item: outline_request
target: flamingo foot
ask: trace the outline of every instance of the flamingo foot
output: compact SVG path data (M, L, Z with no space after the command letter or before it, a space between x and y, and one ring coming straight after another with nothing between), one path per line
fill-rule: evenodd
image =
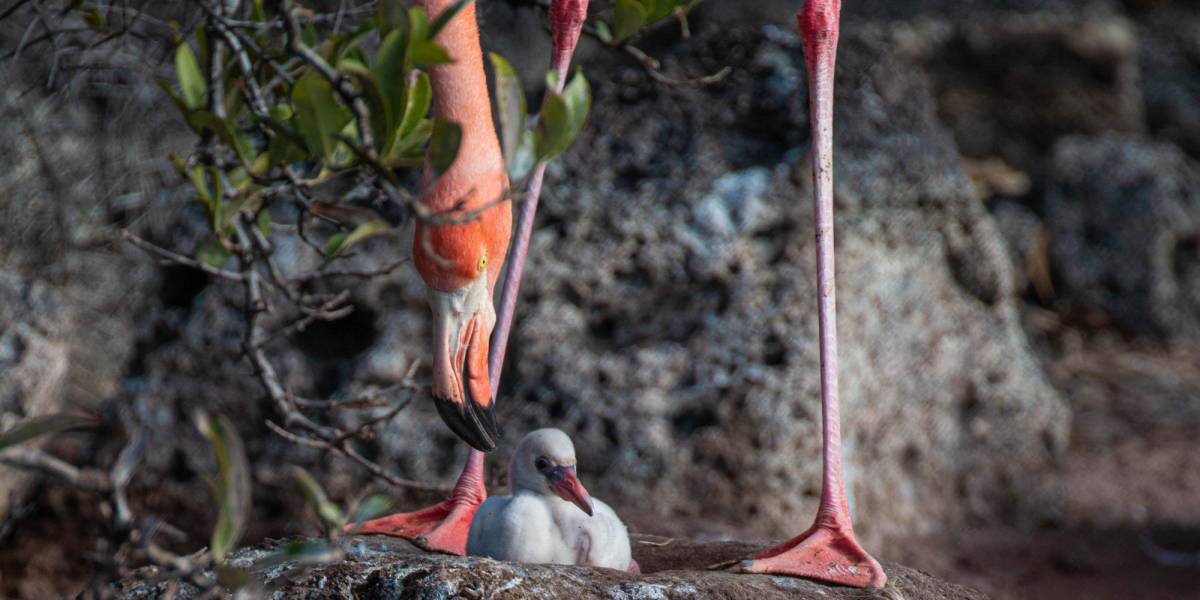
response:
M467 539L473 516L481 503L457 495L425 509L408 513L399 513L365 522L354 533L361 535L385 535L406 539L424 550L462 556L466 553Z
M839 585L861 588L882 588L886 583L887 577L880 564L864 550L853 537L853 532L834 525L816 524L807 532L783 544L764 551L740 563L738 570L745 573L775 574L793 576Z
M483 470L484 456L482 452L470 450L463 471L447 499L431 507L413 512L396 514L367 521L356 527L352 525L345 528L346 533L386 535L406 539L424 550L462 556L466 554L467 539L474 514L488 496L483 481Z

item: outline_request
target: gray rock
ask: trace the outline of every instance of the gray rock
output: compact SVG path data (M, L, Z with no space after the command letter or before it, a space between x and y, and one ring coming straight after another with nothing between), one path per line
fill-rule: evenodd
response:
M1146 11L1135 14L1141 43L1139 58L1141 69L1141 86L1145 99L1148 129L1157 137L1162 137L1180 146L1194 158L1200 158L1200 13L1195 7L1179 3L1149 3Z
M66 328L62 321L63 311L52 291L45 286L25 280L15 273L0 269L0 431L6 431L22 419L60 412L64 407L66 396L65 389L71 365L69 351L64 340ZM10 507L19 505L27 499L34 478L27 472L0 465L0 517L6 515ZM43 444L46 440L35 440L32 444Z
M635 536L635 559L643 566L642 576L608 569L572 566L523 564L471 557L456 557L424 553L404 541L376 536L355 541L344 561L293 574L294 562L267 566L278 547L275 543L240 551L229 562L252 571L256 585L271 592L272 597L391 599L430 600L448 598L534 599L591 598L642 600L669 598L841 599L884 598L984 600L985 595L968 588L951 584L897 564L884 563L890 579L884 590L867 591L827 586L803 580L777 576L735 574L713 569L713 565L744 559L756 547L735 542L696 542ZM128 600L164 598L167 592L166 582L152 583L136 575L122 582L119 596ZM176 597L184 599L198 597L196 588L182 583ZM138 575L153 577L155 571L144 568Z
M1044 251L1045 235L1041 219L1031 210L1020 203L1009 201L998 201L989 208L999 230L1005 239L1013 266L1013 289L1021 293L1030 283L1029 267L1031 254Z
M1105 11L1092 10L1079 14L1046 11L1001 15L990 19L965 21L946 28L914 26L910 35L925 41L907 44L927 63L940 116L946 121L964 155L975 157L999 157L1011 165L1040 174L1044 159L1057 139L1069 133L1132 132L1144 130L1144 112L1138 60L1138 33L1134 24L1123 16Z
M1051 237L1051 255L1060 293L1073 302L1100 308L1130 332L1151 332L1163 337L1196 339L1200 334L1200 192L1200 168L1176 146L1126 136L1109 135L1094 137L1067 137L1055 147L1051 181L1048 188L1046 221Z

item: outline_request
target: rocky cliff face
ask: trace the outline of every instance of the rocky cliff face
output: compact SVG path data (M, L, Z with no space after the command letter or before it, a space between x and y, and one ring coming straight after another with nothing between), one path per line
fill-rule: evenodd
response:
M640 68L622 62L589 69L597 97L588 133L550 174L500 403L506 443L490 463L500 472L512 445L531 428L554 424L575 436L585 481L640 529L665 533L734 532L779 537L798 532L812 517L819 489L819 415L807 113L798 40L788 29L711 28L661 55L668 70L696 74L731 65L730 77L706 88L655 85ZM1060 397L1047 385L1018 325L1005 242L972 192L950 133L939 123L926 79L881 32L847 30L839 56L836 140L839 284L843 410L851 493L866 544L883 552L913 533L936 533L972 517L1034 520L1054 513L1056 460L1065 442L1067 415ZM366 478L356 469L276 439L261 424L271 411L240 361L240 315L226 307L239 297L203 277L169 268L153 277L112 274L106 284L149 303L145 310L99 315L95 323L139 330L138 355L110 353L103 358L128 374L122 406L154 425L157 451L147 456L147 508L164 512L194 506L207 453L183 416L197 406L238 416L264 493L291 515L301 506L275 465L290 461L315 468L336 497L359 493ZM358 313L342 321L316 326L272 348L289 386L299 394L326 395L398 379L410 361L427 354L428 310L408 268L355 289ZM368 451L406 476L446 481L458 472L462 451L426 404L404 411ZM150 236L189 252L196 214L172 212ZM406 241L382 239L365 246L364 264L389 262L406 252ZM296 530L295 520L270 521L263 514L250 536ZM351 424L359 416L352 411L331 417ZM400 497L409 506L432 498Z

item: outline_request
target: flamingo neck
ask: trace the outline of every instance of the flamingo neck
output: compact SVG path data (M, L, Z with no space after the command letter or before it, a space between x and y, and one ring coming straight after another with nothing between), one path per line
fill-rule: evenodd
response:
M493 122L474 3L470 3L458 13L434 39L446 50L453 62L429 68L433 97L433 108L435 116L460 125L462 137L457 157L450 169L439 178L436 187L456 193L432 193L425 199L432 210L445 210L465 200L461 207L468 210L496 200L479 191L468 193L475 182L504 176L504 163ZM423 0L431 21L453 4L454 0Z

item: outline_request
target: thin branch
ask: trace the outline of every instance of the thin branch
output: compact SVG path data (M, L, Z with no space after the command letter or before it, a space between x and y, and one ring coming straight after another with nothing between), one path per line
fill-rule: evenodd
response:
M294 278L291 281L295 283L304 283L318 279L332 278L337 277L346 277L364 279L368 279L388 275L404 264L410 259L404 258L378 269L364 271L343 269L323 269L307 273Z
M350 300L350 290L344 290L315 310L311 310L304 316L262 337L257 343L256 349L260 349L267 344L276 339L304 331L309 325L318 320L327 321L336 320L349 315L353 310L353 306L344 304Z
M33 448L12 448L0 453L0 463L10 466L33 471L52 477L79 489L93 493L106 494L112 491L112 485L105 473L97 470L81 469L40 450Z
M301 27L299 21L302 10L295 8L290 0L283 0L283 14L287 24L287 43L290 51L303 59L317 72L328 81L354 114L365 151L377 162L382 163L376 153L372 130L370 125L368 109L362 95L354 91L351 80L328 64L323 58L304 43L301 37Z
M17 0L15 3L3 11L0 15L0 20L5 19L25 4L27 4L29 0Z
M123 238L136 246L169 262L198 269L208 274L235 281L242 281L242 274L217 268L158 246L126 230L122 230L121 234Z
M375 477L396 486L442 492L442 487L397 477L363 456L348 443L350 436L340 429L319 425L297 410L292 396L281 384L278 374L263 349L266 337L262 329L261 315L267 308L262 290L261 275L254 267L256 252L252 241L253 217L247 210L237 213L233 221L239 259L242 266L241 276L245 290L244 297L244 309L247 326L244 348L259 378L276 408L277 413L283 418L283 427L272 427L276 432L288 439L306 445L336 452L359 464ZM307 435L290 432L294 426Z
M700 85L708 85L716 83L724 79L732 70L728 65L711 74L687 79L679 79L668 76L661 71L661 63L634 45L624 44L619 46L628 54L637 60L651 78L660 83L671 86Z
M245 93L255 114L261 119L269 119L269 110L257 80L253 75L254 71L253 67L243 42L250 45L251 41L243 39L229 26L226 18L221 14L215 11L204 2L196 2L210 17L210 21L234 54L245 76L244 80L246 84Z

